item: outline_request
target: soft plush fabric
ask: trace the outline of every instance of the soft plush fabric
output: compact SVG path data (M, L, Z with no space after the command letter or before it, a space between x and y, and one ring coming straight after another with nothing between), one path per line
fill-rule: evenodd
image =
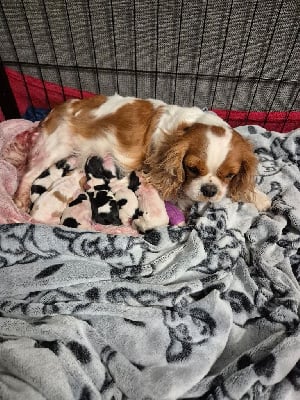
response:
M27 222L31 220L30 216L20 211L13 202L12 197L17 188L21 171L18 172L16 168L12 165L12 161L15 165L19 160L15 159L13 160L5 161L5 151L10 142L18 135L28 130L29 131L34 128L35 124L26 120L18 119L11 120L0 123L0 223ZM28 149L25 142L23 147L13 154L17 155L23 152L23 150L28 151ZM22 159L19 163L24 164Z
M299 168L300 146L300 130L284 135L268 132L256 126L238 129L252 140L260 161L257 185L272 198L272 210L259 214L253 205L233 203L228 199L213 205L196 204L186 227L160 228L137 238L42 225L10 224L0 226L0 398L5 400L20 399L40 400L129 399L141 400L186 399L268 399L273 400L300 399L300 330L299 326L300 280L300 173Z

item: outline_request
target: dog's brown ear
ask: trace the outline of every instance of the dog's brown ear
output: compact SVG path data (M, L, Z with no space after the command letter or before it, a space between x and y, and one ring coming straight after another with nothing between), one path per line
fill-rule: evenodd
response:
M179 140L175 142L174 137L169 140L167 140L154 152L147 157L145 161L144 168L145 175L146 180L156 188L164 200L176 198L179 190L181 187L185 179L185 172L183 166L183 159L188 148L188 143L184 140Z
M253 151L252 147L250 143L244 139L242 139L242 143L240 149L242 159L240 169L237 175L230 181L228 193L229 195L234 201L240 201L247 202L252 200L255 187L255 178L257 171L257 167L258 161Z

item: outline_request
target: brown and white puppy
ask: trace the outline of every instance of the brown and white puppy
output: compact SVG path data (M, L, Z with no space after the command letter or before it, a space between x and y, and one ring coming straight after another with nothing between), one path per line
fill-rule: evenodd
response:
M168 105L158 100L145 100L129 97L123 97L116 95L108 97L101 95L82 100L71 100L56 107L40 124L40 134L30 155L28 171L24 176L15 197L16 204L25 209L30 205L29 196L31 184L38 175L50 165L73 154L80 154L83 160L91 154L96 154L103 157L106 153L111 153L115 161L125 172L134 170L143 171L145 179L156 188L163 199L176 201L182 208L188 207L192 202L217 202L227 195L235 201L253 202L259 210L266 210L271 204L267 196L255 188L255 180L257 161L250 144L239 134L229 127L227 123L213 113L205 112L196 107L181 107L174 105Z

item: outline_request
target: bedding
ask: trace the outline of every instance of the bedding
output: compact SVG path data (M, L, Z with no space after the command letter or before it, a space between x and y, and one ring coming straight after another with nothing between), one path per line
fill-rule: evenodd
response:
M182 399L300 399L300 331L299 327L300 275L300 129L283 136L254 125L237 129L252 141L260 161L257 185L272 198L272 209L260 214L252 204L233 203L228 199L212 205L197 204L193 208L186 226L155 229L137 237L85 231L59 226L36 224L17 216L17 211L10 202L11 212L0 220L0 399L22 399L84 400L101 399L169 400ZM2 161L0 175L2 181L0 205L4 194L8 201L16 188L17 173L8 162Z

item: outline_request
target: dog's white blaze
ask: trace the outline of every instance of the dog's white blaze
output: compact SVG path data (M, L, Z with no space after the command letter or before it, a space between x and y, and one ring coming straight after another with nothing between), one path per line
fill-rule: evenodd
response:
M115 95L107 97L107 98L106 102L91 111L91 115L96 118L100 118L115 112L122 107L127 104L133 103L137 99L133 97L122 97L117 94L115 94Z
M169 105L165 104L163 108L164 111L161 116L157 126L152 136L152 141L157 145L164 137L163 133L172 134L175 129L183 122L191 125L195 123L200 123L204 124L217 126L222 127L227 130L229 126L227 123L215 114L211 112L203 112L200 108L196 107L182 107L174 105ZM156 104L159 106L160 104Z
M230 149L231 140L232 136L232 131L229 129L225 129L225 135L219 136L210 131L207 132L207 138L208 142L207 151L207 157L206 164L210 173L215 174L217 170L224 161L225 160Z

